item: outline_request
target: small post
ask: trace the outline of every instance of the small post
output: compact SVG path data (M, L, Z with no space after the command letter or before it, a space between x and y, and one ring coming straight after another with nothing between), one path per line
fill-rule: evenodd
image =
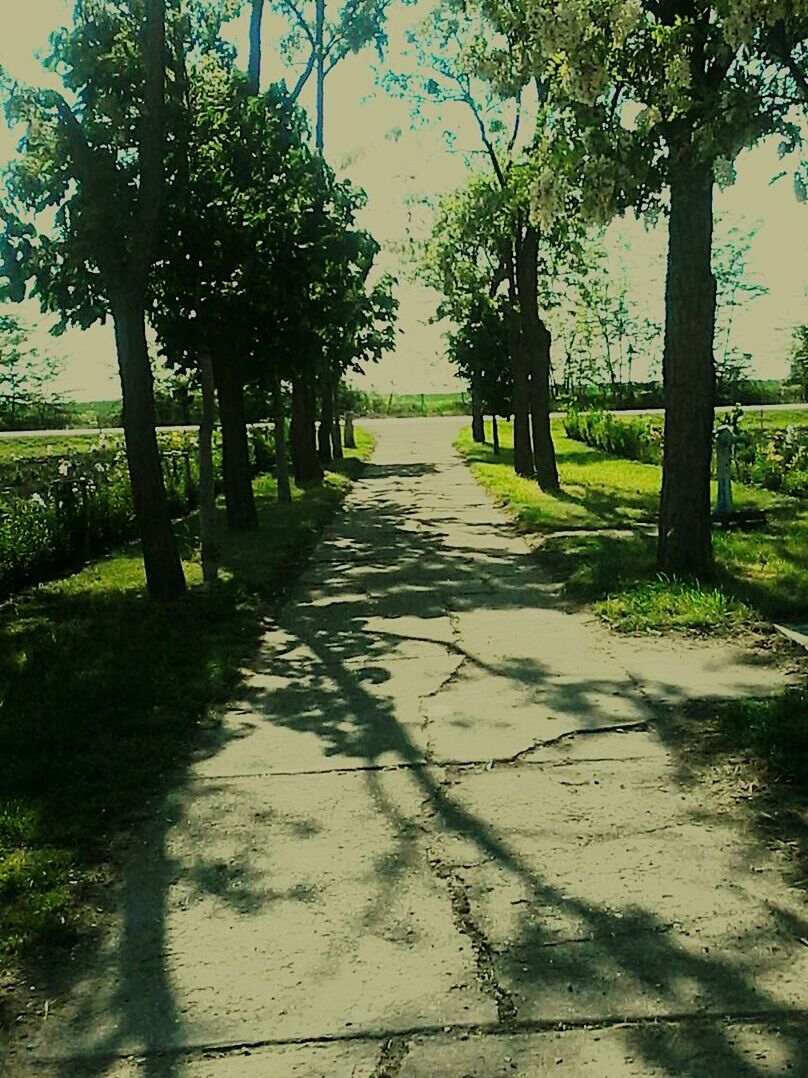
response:
M737 437L730 426L722 425L717 430L714 437L716 448L717 472L718 488L714 514L718 517L727 517L733 513L733 505L731 476L732 454Z
M353 412L346 412L344 418L344 444L346 448L356 448L355 433L353 423Z

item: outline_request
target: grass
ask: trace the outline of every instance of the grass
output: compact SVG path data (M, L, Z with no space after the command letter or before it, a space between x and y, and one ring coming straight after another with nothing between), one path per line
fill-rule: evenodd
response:
M765 410L753 405L743 406L743 416L741 420L741 430L749 432L782 430L789 426L803 427L808 425L808 409L784 409ZM664 421L664 415L660 413L655 413L648 416L654 426L662 428ZM722 417L733 410L730 406L717 406L715 412L717 417ZM615 418L621 418L620 413L616 411Z
M99 435L72 435L68 432L57 437L51 436L34 435L9 438L0 438L0 463L14 459L37 460L64 456L77 452L88 452L98 447ZM114 438L123 436L107 435Z
M503 453L495 458L490 445L473 444L469 430L462 431L457 446L482 484L513 511L524 531L541 534L541 557L546 567L564 581L568 594L594 604L596 611L616 628L626 631L681 629L726 633L765 617L777 619L798 617L808 612L808 510L802 502L756 488L733 485L736 505L767 511L766 524L758 530L715 532L716 580L708 584L663 579L656 575L654 526L662 472L658 466L630 461L603 453L566 437L560 420L552 421L562 489L557 497L541 492L533 481L515 476L512 469L512 431L509 424L500 424Z
M190 589L179 602L159 605L146 599L141 559L136 548L125 549L67 578L22 594L0 608L0 970L45 943L68 941L93 880L128 827L170 784L178 782L194 751L206 743L216 745L217 727L206 717L212 706L227 699L237 681L239 667L257 643L263 607L280 599L373 446L369 435L357 430L358 448L317 488L295 490L292 505L278 505L274 480L266 476L254 481L262 528L255 534L227 536L220 511L222 582L211 594L202 589L192 517L178 525Z
M470 399L466 393L382 394L374 391L365 394L361 413L370 416L390 416L401 417L423 415L433 416L448 415L470 415Z

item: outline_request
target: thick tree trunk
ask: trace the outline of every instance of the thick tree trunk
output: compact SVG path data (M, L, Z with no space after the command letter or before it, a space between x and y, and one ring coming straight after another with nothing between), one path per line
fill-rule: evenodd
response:
M666 289L666 317L663 365L665 416L663 474L659 521L658 569L671 574L708 574L712 568L710 497L710 470L714 413L715 381L713 350L716 298L716 287L711 268L713 216L713 168L681 154L671 176L669 240Z
M146 342L144 305L142 301L122 298L114 304L115 336L123 399L123 421L127 457L135 512L142 548L148 591L153 598L160 600L173 600L185 591L185 581L170 517L156 435L153 380Z
M535 475L541 489L547 492L557 492L560 488L555 451L552 438L550 416L550 360L551 334L542 320L538 319L538 330L537 351L532 354L531 387L531 414Z
M507 316L508 339L512 380L513 434L514 471L521 476L530 477L534 475L534 466L530 427L529 379L519 324L519 317L517 311L510 311Z
M317 453L314 412L314 393L310 378L300 372L294 376L292 382L292 440L294 475L299 486L322 481L323 472Z
M493 451L494 455L499 456L500 454L500 444L498 426L498 422L496 414L492 414L492 435Z
M551 335L538 312L538 231L532 226L528 226L517 253L517 275L521 332L530 380L530 406L532 429L532 442L535 476L541 488L549 492L559 491L559 480L550 424L550 363Z
M485 438L484 417L483 404L479 389L473 381L470 387L471 397L472 421L472 438L475 443L485 443Z
M292 502L291 492L286 442L285 414L283 405L282 386L280 377L275 373L273 380L272 395L274 434L274 442L276 462L277 496L279 502Z
M330 372L324 372L321 379L321 401L320 420L317 439L318 455L322 465L329 465L332 460L332 433L334 417L333 406L334 400Z
M229 530L241 532L256 530L259 524L253 493L244 401L244 388L238 363L216 356L213 362L214 376L217 389L222 436L222 460L227 522Z
M339 460L343 459L343 452L339 405L338 394L339 396L339 378L333 379L333 411L332 434L332 452L335 460Z
M200 354L199 367L202 406L198 436L199 470L199 509L201 556L203 580L206 587L214 586L218 578L218 551L215 534L215 481L213 459L213 434L215 422L215 387L212 360L207 351Z

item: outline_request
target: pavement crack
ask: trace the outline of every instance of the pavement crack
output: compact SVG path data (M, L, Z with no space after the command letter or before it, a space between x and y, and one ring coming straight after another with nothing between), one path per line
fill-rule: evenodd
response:
M437 877L444 880L447 884L454 923L459 932L469 939L474 954L476 975L482 989L496 1004L498 1023L507 1028L513 1028L518 1020L518 1011L514 997L510 991L499 983L495 966L496 952L482 928L473 916L466 886L461 876L439 858L431 857L430 864Z
M584 727L566 732L549 739L537 740L527 747L508 757L494 758L490 763L495 766L509 765L518 762L535 751L561 743L578 737L612 733L620 733L633 730L640 731L649 730L649 720L639 720L632 722L625 722L595 727Z
M399 1075L405 1058L409 1051L410 1044L408 1039L400 1036L392 1036L383 1042L377 1062L369 1078L395 1078Z

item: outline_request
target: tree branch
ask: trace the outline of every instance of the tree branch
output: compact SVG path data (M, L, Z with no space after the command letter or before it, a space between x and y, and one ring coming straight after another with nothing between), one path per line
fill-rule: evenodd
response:
M261 33L263 14L264 0L251 0L251 11L249 37L249 48L248 77L251 93L256 96L260 93L261 61Z
M307 82L314 68L316 57L316 50L312 48L304 70L299 77L290 96L292 102L296 102L299 96Z
M292 12L297 23L309 41L312 47L316 47L314 34L302 13L295 2L295 0L282 0L282 5Z

